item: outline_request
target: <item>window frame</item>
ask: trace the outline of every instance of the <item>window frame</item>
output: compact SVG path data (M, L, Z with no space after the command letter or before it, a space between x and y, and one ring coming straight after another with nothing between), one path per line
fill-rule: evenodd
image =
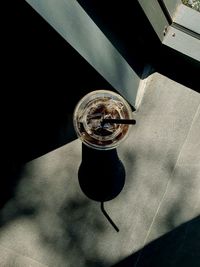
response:
M90 17L77 1L71 0L25 0L28 4L50 24L73 48L106 80L111 84L113 88L119 92L123 97L127 99L132 106L135 107L137 95L140 85L140 78L114 46ZM123 80L121 77L120 73L123 73Z
M183 4L181 0L152 0L150 1L138 0L143 10L162 43L164 45L176 50L185 55L190 57L199 62L200 62L200 13L197 11ZM158 31L155 20L160 26ZM151 15L157 13L156 18Z

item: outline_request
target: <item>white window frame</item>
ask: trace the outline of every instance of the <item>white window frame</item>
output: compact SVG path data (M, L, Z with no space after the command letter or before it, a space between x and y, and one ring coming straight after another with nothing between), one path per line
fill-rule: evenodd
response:
M138 0L145 13L163 45L170 47L200 62L200 16L199 12L183 4L181 0L151 0L147 1L143 0Z

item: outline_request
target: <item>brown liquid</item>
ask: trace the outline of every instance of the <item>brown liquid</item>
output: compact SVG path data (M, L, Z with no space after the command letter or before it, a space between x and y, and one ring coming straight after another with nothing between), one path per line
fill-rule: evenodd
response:
M104 119L128 119L129 117L128 112L124 106L122 102L114 100L105 96L104 98L93 100L88 103L85 109L81 115L80 113L78 125L82 140L89 144L93 144L97 146L101 146L101 147L116 143L123 138L126 134L128 130L129 126L127 125L112 123L105 123L103 126L101 122Z

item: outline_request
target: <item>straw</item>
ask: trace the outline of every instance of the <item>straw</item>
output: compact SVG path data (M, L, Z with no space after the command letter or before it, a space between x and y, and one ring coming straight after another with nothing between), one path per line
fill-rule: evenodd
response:
M101 126L104 126L104 124L108 123L123 124L127 124L132 125L136 124L136 120L132 119L103 119L101 123Z
M101 210L104 215L113 227L116 231L117 232L119 232L119 229L116 225L112 220L108 214L105 210L104 206L104 202L101 202Z

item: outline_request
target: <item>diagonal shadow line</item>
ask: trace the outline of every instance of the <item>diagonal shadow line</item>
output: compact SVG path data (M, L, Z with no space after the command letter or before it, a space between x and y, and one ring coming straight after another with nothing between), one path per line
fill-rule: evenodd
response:
M169 187L172 182L175 170L182 153L184 146L190 134L192 128L195 122L198 115L198 114L200 107L200 103L195 113L189 129L184 141L182 145L179 153L175 164L171 174L168 181L163 195L160 201L156 211L149 228L147 232L147 234L144 240L143 244L143 248L144 248L147 241L149 237L154 223L162 205L166 197ZM137 267L139 262L140 262L140 258L142 257L143 250L142 248L138 256L136 263L135 263L134 267Z
M56 31L90 64L120 93L125 97L133 104L134 104L140 79L127 62L102 32L79 4L78 2L60 0L56 2L50 0L39 3L32 0L26 0ZM125 73L127 78L125 82L118 74L118 70L123 71L123 76Z
M199 244L198 238L200 231L200 215L191 220L182 224L171 231L158 238L154 240L148 244L143 248L117 263L111 266L114 267L133 267L137 262L138 256L141 255L141 250L143 251L139 267L168 267L181 266L186 267L188 266L197 267L200 259ZM184 246L184 245L188 241L187 247L185 251L187 251L187 255L180 251L179 252L180 244Z

